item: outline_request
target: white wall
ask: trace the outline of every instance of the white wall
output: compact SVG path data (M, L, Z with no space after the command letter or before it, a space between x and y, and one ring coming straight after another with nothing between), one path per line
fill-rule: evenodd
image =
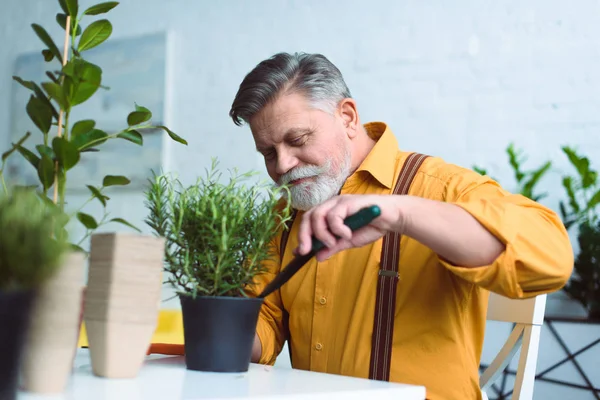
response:
M513 182L503 149L512 141L526 150L532 167L552 157L556 168L542 186L552 194L544 203L555 209L562 195L559 176L568 166L559 149L564 144L579 146L592 160L600 160L600 52L596 41L600 34L599 1L582 0L572 3L557 0L513 1L431 1L359 0L259 1L125 0L110 14L114 39L164 30L171 35L169 60L167 125L190 141L187 147L172 144L166 154L166 169L177 171L184 181L191 181L210 163L210 157L219 156L223 167L263 169L262 161L254 151L249 129L235 127L227 114L240 80L256 63L278 51L322 52L342 69L364 120L384 120L391 125L404 149L418 150L470 168L474 164L485 166L511 190ZM56 39L61 33L53 18L59 10L55 0L22 0L19 4L3 0L0 16L0 149L6 149L10 121L11 77L16 55L41 48L29 24L42 23ZM144 210L141 193L113 194L112 212L143 227ZM548 310L556 312L571 307L556 295L549 301ZM81 0L82 8L93 3Z

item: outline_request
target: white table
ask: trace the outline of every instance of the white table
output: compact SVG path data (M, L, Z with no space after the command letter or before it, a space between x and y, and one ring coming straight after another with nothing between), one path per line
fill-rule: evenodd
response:
M183 357L153 355L149 356L136 379L107 379L94 376L91 371L89 352L84 349L79 349L76 357L73 376L65 393L57 396L45 396L27 393L19 393L18 400L69 400L74 399L97 400L207 399L328 399L368 399L421 400L425 399L425 387L374 381L328 374L251 364L249 371L245 373L209 373L186 370Z

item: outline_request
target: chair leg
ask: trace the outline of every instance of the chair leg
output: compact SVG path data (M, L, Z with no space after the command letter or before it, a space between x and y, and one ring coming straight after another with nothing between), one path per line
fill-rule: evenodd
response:
M531 325L524 328L522 344L518 368L516 376L512 400L533 400L533 394L538 354L541 330L541 326L537 325Z
M484 391L490 387L498 378L503 372L509 364L518 350L523 338L524 325L520 324L517 324L512 331L500 351L488 367L480 377L480 388Z

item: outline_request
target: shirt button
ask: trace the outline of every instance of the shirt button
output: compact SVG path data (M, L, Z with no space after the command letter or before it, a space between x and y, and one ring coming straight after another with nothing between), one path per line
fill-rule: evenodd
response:
M315 346L316 350L321 350L323 347L321 343L317 343Z
M319 302L321 305L325 305L327 301L327 300L325 297L321 297L319 300Z

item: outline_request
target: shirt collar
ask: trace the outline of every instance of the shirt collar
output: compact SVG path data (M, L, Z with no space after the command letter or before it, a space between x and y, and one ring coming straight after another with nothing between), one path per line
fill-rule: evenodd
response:
M377 142L356 171L366 171L371 175L381 184L390 189L393 184L397 155L399 150L398 142L388 125L382 122L372 122L364 124L368 135Z

